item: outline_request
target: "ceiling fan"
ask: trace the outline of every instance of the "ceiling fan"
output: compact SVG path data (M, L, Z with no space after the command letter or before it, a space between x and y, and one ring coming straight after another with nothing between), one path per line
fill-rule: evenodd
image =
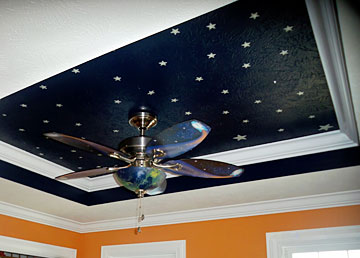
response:
M149 195L156 195L164 192L167 186L166 179L166 172L177 175L181 175L206 178L228 178L241 176L243 169L231 164L216 161L200 159L188 159L170 160L192 149L202 142L211 130L209 126L204 123L194 119L176 124L164 130L154 137L145 136L145 132L157 124L157 117L152 112L142 110L132 113L129 119L129 124L139 130L139 136L130 137L123 140L120 144L119 150L117 150L82 139L54 132L43 134L47 137L65 144L89 151L101 153L108 156L129 163L125 166L121 167L106 167L69 173L55 178L61 180L110 174L114 174L115 179L126 188L136 193L139 197L143 197L145 193Z

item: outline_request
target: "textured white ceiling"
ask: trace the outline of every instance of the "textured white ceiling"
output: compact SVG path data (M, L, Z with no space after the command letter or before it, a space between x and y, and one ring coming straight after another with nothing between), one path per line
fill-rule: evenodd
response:
M102 1L92 0L80 1L68 0L64 1L52 0L48 1L36 0L25 0L21 1L3 0L0 3L0 40L1 44L0 57L0 98L15 92L70 68L123 46L215 9L234 1L232 0L185 0L179 1L157 0L148 1L144 0L129 1L125 0L108 0Z

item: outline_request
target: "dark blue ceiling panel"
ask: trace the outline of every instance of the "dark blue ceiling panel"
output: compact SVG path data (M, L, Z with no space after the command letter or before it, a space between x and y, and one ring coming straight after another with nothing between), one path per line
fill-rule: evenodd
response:
M73 170L82 170L105 166L122 165L118 161L89 153L46 139L42 134L53 131L79 137L114 148L124 139L139 133L127 123L129 111L144 105L158 114L159 124L147 133L152 136L177 123L191 119L197 119L211 126L212 130L208 137L197 147L182 157L193 157L311 135L339 129L326 80L304 1L256 1L236 2L121 48L56 75L0 100L0 140Z

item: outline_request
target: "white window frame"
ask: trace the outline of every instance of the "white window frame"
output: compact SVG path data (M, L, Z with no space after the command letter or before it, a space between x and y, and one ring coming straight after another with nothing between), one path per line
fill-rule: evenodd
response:
M355 226L336 227L313 229L266 233L267 253L267 258L292 258L292 253L329 251L340 250L360 249L360 224Z
M102 246L101 251L101 258L120 258L143 257L153 257L151 258L168 255L173 255L177 258L186 258L186 240L178 240L176 241L172 241L154 242L146 243L128 244L120 245Z
M36 242L19 239L10 237L0 236L0 250L2 251L20 254L50 258L76 258L77 253L76 249L67 248L63 247Z

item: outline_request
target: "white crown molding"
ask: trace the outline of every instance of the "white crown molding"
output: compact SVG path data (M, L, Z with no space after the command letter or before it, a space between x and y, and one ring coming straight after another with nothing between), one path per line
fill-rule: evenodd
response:
M338 27L332 0L306 0L310 18L326 76L340 128L340 130L328 132L277 142L265 144L197 157L231 163L238 165L244 165L305 155L357 146L358 142L357 130L352 105L349 87ZM54 163L5 143L0 141L0 159L42 175L52 178L72 171ZM101 177L76 179L62 182L86 191L90 192L113 188L119 186L111 175Z
M196 157L199 158L209 159L241 165L252 164L268 161L328 151L357 146L357 144L347 137L348 136L338 130L329 132L282 141L234 150ZM0 159L39 174L52 178L72 171L68 169L15 147L0 141ZM85 178L65 181L61 181L78 188L89 192L107 189L114 188L119 186L114 179L112 175L101 176L103 177L89 178Z
M81 224L78 222L64 218L49 214L23 207L0 201L0 214L21 219L42 224L59 228L76 232L81 232Z
M46 244L30 241L15 238L0 236L0 250L20 254L25 254L35 256L45 257L68 258L76 258L77 250L75 249L68 248L57 246Z
M265 144L234 150L202 156L196 158L202 158L209 159L231 163L238 165L252 164L269 161L317 153L352 147L357 146L347 135L338 130L334 131L287 140Z
M306 3L315 38L324 70L340 128L341 132L347 135L354 143L358 144L358 134L354 112L351 96L348 77L339 27L336 12L334 7L335 5L332 0L306 0Z
M351 191L323 194L300 197L274 200L225 206L192 210L170 213L166 213L147 216L143 223L143 227L194 222L253 216L280 213L307 210L336 207L355 205L360 205L360 190ZM136 218L132 217L112 220L100 221L96 221L88 223L84 223L62 218L14 205L3 202L0 202L0 214L18 218L47 225L65 229L80 233L94 232L134 228L136 227Z
M21 149L1 141L0 142L0 159L13 165L21 167L28 170L50 178L54 178L57 176L72 172L73 171L57 164L25 151ZM78 188L85 191L89 191L89 178L83 178L67 181L62 181L65 183Z
M326 194L275 200L242 204L201 209L171 213L167 213L147 216L143 223L142 227L194 222L234 218L253 216L298 211L325 208L344 206L355 205L360 204L360 190L358 191L354 191ZM131 218L102 221L91 223L83 223L82 233L104 231L119 229L134 228L136 221L136 217Z

